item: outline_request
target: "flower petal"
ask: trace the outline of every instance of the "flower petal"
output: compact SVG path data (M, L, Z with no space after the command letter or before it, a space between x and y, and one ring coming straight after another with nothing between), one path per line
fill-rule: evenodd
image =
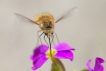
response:
M91 60L92 59L88 60L87 64L86 64L89 70L92 71L93 71L93 68L90 67Z
M56 58L60 58L73 60L74 58L74 56L72 52L68 50L64 51L59 51L53 56Z
M96 58L96 62L100 61L98 62L100 63L104 63L105 62L102 58L98 57Z
M33 62L34 67L33 65L32 70L35 70L42 66L42 65L49 59L45 57L47 56L41 56L41 57L37 59L34 61Z
M58 51L71 50L76 50L67 44L68 43L63 42L58 44L53 48L56 49Z
M104 69L102 65L100 64L104 62L106 62L101 58L97 57L95 61L95 64L94 71L104 71Z
M40 45L34 49L33 54L31 57L31 60L34 60L45 54L45 53L48 49L48 46L47 46L43 44L41 45Z

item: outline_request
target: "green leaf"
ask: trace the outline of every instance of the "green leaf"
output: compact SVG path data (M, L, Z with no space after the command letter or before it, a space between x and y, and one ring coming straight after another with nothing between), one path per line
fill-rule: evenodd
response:
M59 59L53 58L52 61L52 67L51 71L65 71L64 65L62 63Z
M74 69L73 69L72 71L78 71Z
M80 70L83 71L90 71L87 69L82 69L84 70Z

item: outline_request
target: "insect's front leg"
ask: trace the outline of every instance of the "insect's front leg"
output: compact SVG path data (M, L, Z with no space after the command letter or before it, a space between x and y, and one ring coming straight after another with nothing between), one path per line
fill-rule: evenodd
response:
M51 45L53 42L53 45L55 45L54 40L54 33L52 33L51 36L52 40L51 41Z
M44 38L44 39L47 45L49 46L49 45L46 40L45 37L46 36L47 36L45 33Z
M45 33L40 34L40 35L39 37L39 32L43 31L42 30L38 30L40 31L37 31L37 41L36 46L38 46L39 42L39 38L42 45L42 43L41 38L40 38L42 34L43 34Z

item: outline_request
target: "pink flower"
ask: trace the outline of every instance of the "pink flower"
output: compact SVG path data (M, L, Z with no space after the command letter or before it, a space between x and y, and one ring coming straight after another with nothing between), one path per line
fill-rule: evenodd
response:
M53 47L50 55L50 52L49 47L43 44L39 46L34 49L33 54L31 57L32 62L33 60L33 65L32 70L35 70L39 68L50 58L51 60L51 54L52 54L53 57L56 58L68 59L72 61L74 57L73 52L72 54L71 50L76 50L70 46L66 43L61 43Z
M91 59L89 61L88 59L87 66L89 70L90 71L104 71L104 68L101 63L102 63L106 62L101 58L97 57L95 60L95 64L94 68L92 68L90 67Z

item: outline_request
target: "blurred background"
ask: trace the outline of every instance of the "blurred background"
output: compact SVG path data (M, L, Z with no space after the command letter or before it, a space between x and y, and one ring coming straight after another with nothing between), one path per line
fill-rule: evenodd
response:
M64 41L65 42L69 43L70 45L76 49L76 51L74 51L75 57L73 62L69 61L71 60L66 60L62 59L63 62L66 68L66 71L72 71L70 70L75 69L78 71L82 70L83 68L87 68L86 65L86 63L88 59L93 59L91 67L92 66L93 68L95 58L97 57L101 57L105 59L106 61L106 0L0 0L0 71L31 71L32 62L29 57L32 55L32 52L35 46L36 46L37 38L37 32L39 29L40 28L36 25L22 20L15 17L14 18L14 13L18 13L23 15L33 20L36 15L43 12L47 12L53 14L55 18L59 17L60 16L65 12L74 7L77 7L79 11L80 12L76 15L72 15L67 17L63 20L62 20L55 25L55 31L57 34L60 42ZM51 62L49 59L42 67L37 70L38 71L42 71L47 70L45 71L50 71L51 67ZM105 71L106 69L106 63L104 63Z

